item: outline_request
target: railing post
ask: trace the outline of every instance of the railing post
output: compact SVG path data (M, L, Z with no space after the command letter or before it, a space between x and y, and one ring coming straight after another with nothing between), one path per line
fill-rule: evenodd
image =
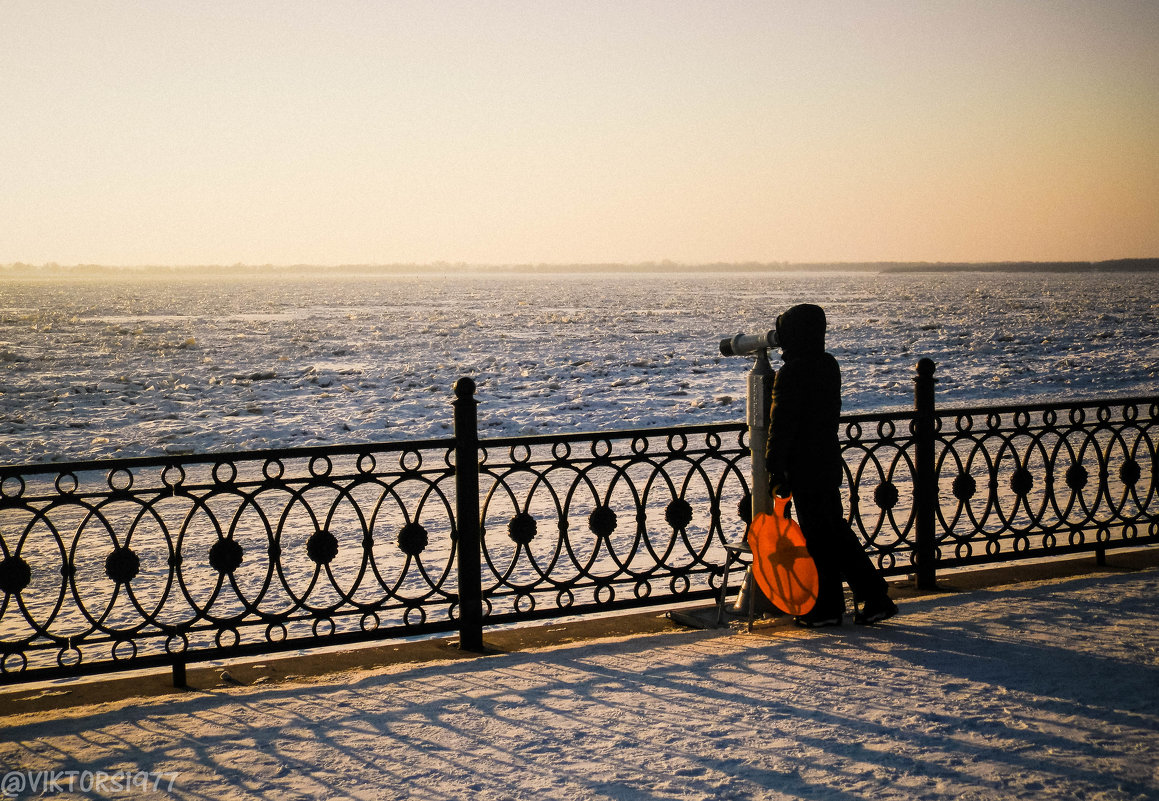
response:
M923 358L918 362L915 383L915 465L914 490L916 539L915 550L917 588L925 590L936 590L936 558L935 513L937 502L937 483L935 469L934 446L936 430L935 395L935 364L931 359Z
M459 646L462 650L479 652L484 650L482 635L481 544L479 512L479 453L477 419L477 402L474 396L476 384L470 377L462 377L455 384L454 416L457 555L459 625Z

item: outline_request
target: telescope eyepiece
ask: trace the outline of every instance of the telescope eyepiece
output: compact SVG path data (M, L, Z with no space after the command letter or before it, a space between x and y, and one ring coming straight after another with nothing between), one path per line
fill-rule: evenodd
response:
M720 343L720 353L725 356L745 356L753 354L761 350L780 347L779 338L775 329L759 334L746 334L740 333L730 338L722 339Z

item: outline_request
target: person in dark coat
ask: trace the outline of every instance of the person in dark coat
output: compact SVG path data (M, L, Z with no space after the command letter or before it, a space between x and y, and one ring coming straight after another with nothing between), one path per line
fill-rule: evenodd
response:
M841 405L839 365L834 357L825 351L826 315L820 306L801 303L777 317L776 326L784 363L775 376L773 408L766 456L771 492L792 496L794 513L818 570L820 587L817 604L808 614L797 618L798 624L811 627L841 624L845 608L842 580L848 582L854 594L856 623L875 623L897 614L897 606L888 598L888 586L874 566L845 517L839 492L844 471L838 436Z

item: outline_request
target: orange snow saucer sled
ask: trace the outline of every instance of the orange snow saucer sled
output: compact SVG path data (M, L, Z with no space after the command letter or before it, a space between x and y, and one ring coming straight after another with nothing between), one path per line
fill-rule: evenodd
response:
M758 515L749 530L748 542L753 554L753 574L759 587L778 608L789 615L798 616L808 613L816 602L819 591L819 580L816 566L807 549L803 534L798 524L787 516L787 507L791 499L773 496L774 513Z

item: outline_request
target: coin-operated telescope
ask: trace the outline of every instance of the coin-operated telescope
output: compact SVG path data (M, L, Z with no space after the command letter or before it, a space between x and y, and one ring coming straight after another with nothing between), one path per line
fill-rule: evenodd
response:
M773 401L773 384L775 376L768 358L768 350L780 347L779 337L774 329L760 334L739 334L720 341L720 352L726 356L754 356L754 364L748 375L746 409L750 448L750 476L751 520L756 521L759 515L771 513L773 509L766 460L766 452ZM774 608L754 582L751 565L746 573L732 611L739 614L747 611L751 619L757 605L770 609ZM721 620L718 610L718 626Z
M720 341L720 352L726 356L754 356L754 364L748 375L746 413L750 442L752 519L772 510L765 456L773 398L773 381L775 376L768 358L768 349L780 347L779 337L774 329L760 334L738 334Z

